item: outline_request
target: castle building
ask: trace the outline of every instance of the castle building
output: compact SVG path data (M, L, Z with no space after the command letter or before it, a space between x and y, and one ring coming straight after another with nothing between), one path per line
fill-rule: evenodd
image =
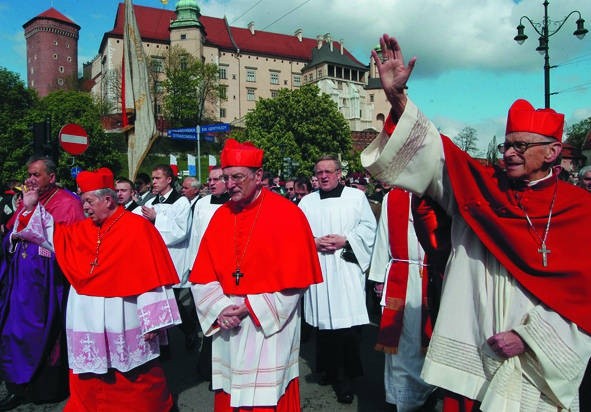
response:
M298 30L292 35L257 30L252 22L245 28L231 26L226 19L201 15L197 0L178 0L175 11L135 5L134 10L142 41L143 47L153 73L155 98L158 107L164 74L165 60L170 48L178 46L207 63L213 63L218 66L220 83L223 87L222 99L214 107L210 107L209 117L218 121L240 125L245 115L254 108L258 98L273 98L281 88L295 89L310 83L317 84L321 91L327 93L337 104L353 131L361 131L369 129L380 130L389 108L381 88L368 88L370 67L359 62L344 46L342 41L334 41L328 33L311 39L303 36L302 30ZM124 19L124 4L119 3L113 29L104 34L97 56L84 67L93 83L92 92L116 106L120 98ZM162 111L157 107L157 114Z
M65 89L76 89L78 78L78 42L80 26L69 19L52 7L44 12L26 22L23 26L25 32L27 56L27 75L28 87L37 91L41 98L53 91Z

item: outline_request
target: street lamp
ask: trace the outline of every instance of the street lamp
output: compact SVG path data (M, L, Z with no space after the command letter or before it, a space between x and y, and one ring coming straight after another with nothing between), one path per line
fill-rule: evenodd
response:
M550 95L555 94L550 92L550 70L552 67L549 63L549 38L558 32L569 18L572 14L577 14L578 18L576 22L577 28L573 33L577 38L582 39L588 31L584 26L585 21L578 10L571 11L562 21L553 22L548 19L548 9L549 1L545 0L543 4L544 6L544 18L542 23L535 23L527 16L522 16L517 27L517 35L513 38L518 44L522 44L528 37L524 32L525 26L522 24L524 19L529 22L532 27L539 36L539 45L535 50L544 55L544 78L545 100L545 107L550 108ZM548 27L549 22L559 26L554 31L550 31Z

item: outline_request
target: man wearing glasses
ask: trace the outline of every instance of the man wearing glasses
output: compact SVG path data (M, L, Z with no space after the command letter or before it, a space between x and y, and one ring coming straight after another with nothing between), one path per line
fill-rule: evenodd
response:
M322 374L319 383L323 385L334 384L338 402L343 403L352 403L354 395L353 380L362 375L363 371L360 353L360 342L361 326L369 322L365 296L365 272L369 267L377 224L366 196L362 191L345 186L340 183L341 173L341 164L336 156L327 155L320 158L316 163L314 172L319 182L319 190L306 196L300 201L299 206L307 217L315 237L316 247L323 271L324 282L310 287L304 296L305 321L317 329L317 371Z
M575 233L588 233L591 229L591 198L581 189L560 180L553 166L561 151L564 116L551 109L534 109L526 100L517 100L508 111L505 142L498 147L503 156L503 169L482 166L441 135L407 97L405 89L416 60L412 58L406 66L397 40L385 34L380 41L384 60L372 52L387 97L392 107L383 131L361 155L362 164L378 179L421 195L426 194L439 203L452 218L452 252L447 265L439 313L422 372L423 380L451 391L444 401L444 410L470 410L472 404L484 411L519 410L578 410L578 389L591 352L591 286L588 244L579 240Z
M206 336L213 336L212 351L212 387L215 391L214 411L227 411L233 408L243 408L253 412L274 410L299 411L301 407L299 393L300 298L309 285L322 281L313 237L304 215L292 202L262 186L263 151L248 142L242 144L228 138L221 154L222 174L230 199L215 212L203 237L190 277L200 322ZM283 219L282 225L275 224L278 215Z

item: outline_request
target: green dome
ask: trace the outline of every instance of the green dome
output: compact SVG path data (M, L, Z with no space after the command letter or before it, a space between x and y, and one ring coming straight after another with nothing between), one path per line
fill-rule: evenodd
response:
M201 13L196 0L180 0L177 2L176 9L177 13L181 10L192 10L198 12L196 13Z

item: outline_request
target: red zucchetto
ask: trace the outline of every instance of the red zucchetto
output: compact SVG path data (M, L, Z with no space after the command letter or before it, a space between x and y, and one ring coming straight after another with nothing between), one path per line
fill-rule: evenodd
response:
M535 133L554 138L560 141L562 140L564 121L564 115L559 113L552 109L535 109L530 103L523 99L517 99L509 109L506 128L506 134L514 132L526 132Z
M113 174L110 169L104 167L99 169L95 172L85 171L80 172L76 177L76 181L81 193L107 188L114 189L114 178Z
M250 142L239 143L239 142L233 139L228 139L225 143L224 147L221 153L221 168L236 166L249 167L255 167L257 168L262 167L264 151L258 148Z

